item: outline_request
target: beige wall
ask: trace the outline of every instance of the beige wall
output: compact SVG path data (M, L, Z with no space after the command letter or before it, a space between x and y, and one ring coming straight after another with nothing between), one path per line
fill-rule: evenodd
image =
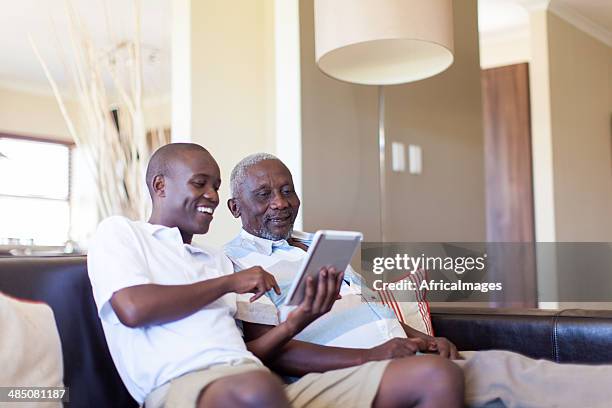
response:
M273 110L274 96L273 75L274 64L273 53L270 49L274 43L270 39L273 28L273 0L241 0L229 2L222 0L193 0L191 7L191 140L208 148L220 165L223 183L220 192L221 202L211 227L211 232L198 240L220 246L238 233L241 224L232 218L225 204L229 196L229 175L234 165L246 155L261 151L274 152L273 128L274 121Z
M389 220L385 232L387 240L408 241L450 240L463 241L485 240L484 179L483 146L476 1L470 0L455 8L455 62L449 70L441 75L413 84L386 88L387 108L387 158L392 140L419 144L423 149L423 175L413 177L407 173L387 173L388 183ZM378 185L378 88L342 83L324 76L315 66L314 59L312 0L301 1L303 185L304 229L334 228L353 229L364 231L366 240L377 240L380 236Z
M550 70L551 110L551 125L553 145L555 215L556 219L556 237L558 241L612 241L612 149L611 144L612 84L612 49L551 13L548 13L548 27Z
M63 141L73 141L68 130L55 98L51 93L47 94L22 90L9 89L0 87L0 131L5 133L39 137ZM171 118L170 117L171 107L169 97L157 97L144 102L144 108L145 124L147 128L154 127L170 127ZM78 103L68 98L65 103L69 112L77 127L81 119L79 115Z
M30 136L34 136L65 141L72 141L55 98L51 95L47 95L11 89L0 88L0 132L11 133ZM68 101L67 105L70 112L74 113L76 109L76 104Z

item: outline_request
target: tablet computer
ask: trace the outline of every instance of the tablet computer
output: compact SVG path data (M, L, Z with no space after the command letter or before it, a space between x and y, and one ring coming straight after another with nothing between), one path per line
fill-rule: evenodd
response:
M358 232L344 231L321 230L315 233L312 243L302 264L299 272L294 279L284 303L287 306L292 306L299 305L305 296L306 282L307 276L312 276L316 281L319 275L320 269L324 267L333 267L339 271L345 271L349 264L351 259L363 238L362 234Z

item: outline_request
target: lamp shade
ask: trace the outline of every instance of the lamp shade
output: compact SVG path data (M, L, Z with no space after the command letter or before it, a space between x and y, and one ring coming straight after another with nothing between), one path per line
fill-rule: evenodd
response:
M427 78L443 71L453 63L453 10L452 0L315 0L315 30L316 60L319 67L326 74L342 81L370 85L387 85L405 83Z

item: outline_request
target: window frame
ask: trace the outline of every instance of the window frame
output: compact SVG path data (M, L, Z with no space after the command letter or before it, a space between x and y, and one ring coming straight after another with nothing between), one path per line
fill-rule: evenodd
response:
M0 192L0 197L23 199L36 199L41 200L65 202L68 204L69 219L68 231L70 231L72 226L72 187L73 177L72 172L74 148L77 147L75 143L70 141L60 140L50 137L45 137L8 133L0 132L0 139L7 139L45 143L53 145L59 145L67 147L68 151L68 188L66 198L59 198L37 195L7 194ZM0 236L0 239L7 239L12 237L4 237Z

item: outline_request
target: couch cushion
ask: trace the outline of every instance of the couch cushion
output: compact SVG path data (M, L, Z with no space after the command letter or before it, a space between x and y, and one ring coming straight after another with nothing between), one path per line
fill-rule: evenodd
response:
M63 350L64 368L64 383L70 390L70 407L134 407L138 405L131 397L125 388L113 364L96 311L86 268L86 257L77 257L28 257L0 258L0 291L15 297L48 303L54 312Z
M25 385L39 387L61 387L63 374L61 346L52 310L45 303L36 303L17 300L0 293L0 334L0 359L3 363L0 373L0 385L7 387L21 387ZM41 407L61 407L61 401L50 402L36 404Z
M566 363L581 363L612 364L612 311L592 311L572 309L560 312L556 319L554 330L554 342L556 357L556 361Z
M500 349L518 352L533 358L541 358L561 363L592 364L612 364L612 310L573 310L499 309L455 307L437 307L433 309L432 318L437 335L447 337L457 345L460 350L481 350Z
M435 308L432 312L432 317L434 329L437 336L447 337L461 350L469 350L473 351L498 349L517 352L532 358L556 361L553 344L553 328L555 312L523 309L517 310L493 309L449 308Z

